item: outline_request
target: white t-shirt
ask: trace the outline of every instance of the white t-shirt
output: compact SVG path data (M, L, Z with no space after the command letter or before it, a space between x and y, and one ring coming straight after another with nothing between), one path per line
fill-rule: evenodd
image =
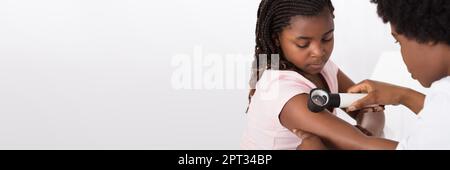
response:
M424 106L422 110L418 115L417 125L414 131L405 139L400 142L397 147L398 150L450 150L450 76L433 83L430 89L427 91L425 99Z

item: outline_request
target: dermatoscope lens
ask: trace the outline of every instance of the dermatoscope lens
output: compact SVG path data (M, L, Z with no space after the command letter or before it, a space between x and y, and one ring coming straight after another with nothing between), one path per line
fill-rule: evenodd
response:
M312 100L314 104L318 105L319 106L324 106L326 104L327 100L327 96L323 95L324 96L320 95L315 95L311 97Z

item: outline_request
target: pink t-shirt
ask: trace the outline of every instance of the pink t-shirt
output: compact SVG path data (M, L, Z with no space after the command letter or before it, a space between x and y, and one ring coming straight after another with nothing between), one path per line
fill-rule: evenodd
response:
M247 115L247 125L242 137L241 146L242 149L255 150L294 150L301 143L301 139L280 124L279 115L285 104L293 97L299 94L307 94L316 87L312 82L296 72L290 71L266 70L256 85L256 92L252 98ZM324 77L332 93L338 93L338 87L337 74L339 69L332 61L328 61L321 73Z

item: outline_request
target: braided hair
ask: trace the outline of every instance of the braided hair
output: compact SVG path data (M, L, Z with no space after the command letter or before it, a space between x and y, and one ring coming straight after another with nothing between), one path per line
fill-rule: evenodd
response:
M286 60L282 53L281 49L275 40L279 33L281 33L284 28L290 25L291 18L295 16L317 16L327 7L333 16L334 9L331 0L262 0L259 6L257 17L256 32L256 43L254 59L252 66L251 78L249 83L251 89L249 93L249 102L255 92L257 82L265 70L271 69L271 54L277 54L280 56L279 69L284 70L296 69L294 65ZM267 57L267 62L260 69L258 65L262 65L260 60L261 57Z

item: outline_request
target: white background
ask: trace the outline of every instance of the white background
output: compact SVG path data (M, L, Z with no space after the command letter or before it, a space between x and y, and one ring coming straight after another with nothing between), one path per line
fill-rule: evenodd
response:
M239 149L239 142L245 122L245 111L247 104L247 90L240 89L224 90L176 90L172 88L171 77L175 68L171 64L171 59L178 54L193 55L195 46L202 48L204 54L212 53L224 56L228 54L241 54L251 57L254 47L254 31L259 0L169 0L163 1L141 0L1 0L0 5L0 149ZM375 6L368 1L354 0L334 0L336 20L335 49L332 59L356 82L371 77L378 59L385 52L399 50L390 34L390 30L376 15ZM397 125L401 118L389 119L390 124ZM403 127L397 126L392 131L401 131Z

